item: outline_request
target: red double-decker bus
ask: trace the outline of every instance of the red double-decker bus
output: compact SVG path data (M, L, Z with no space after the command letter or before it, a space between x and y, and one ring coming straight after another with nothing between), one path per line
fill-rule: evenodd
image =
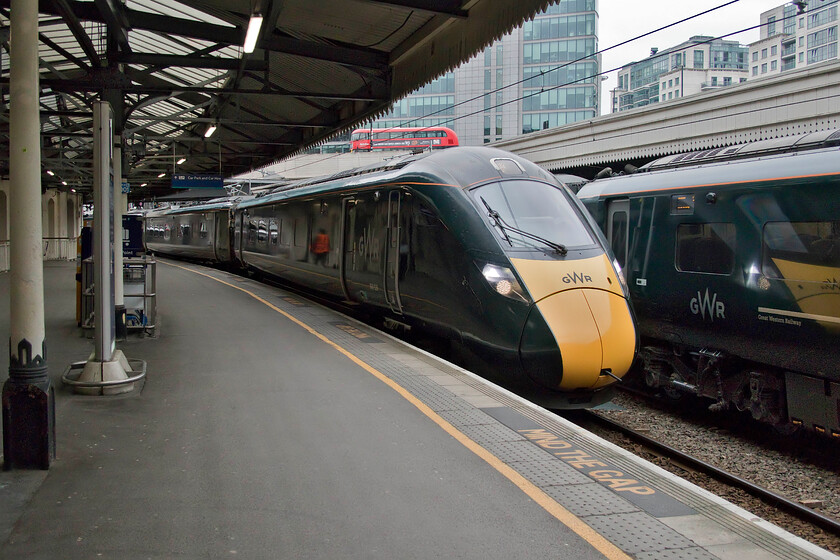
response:
M437 127L409 128L400 128L374 129L367 128L354 130L351 135L351 151L384 150L437 149L458 146L459 142L456 133L447 127Z

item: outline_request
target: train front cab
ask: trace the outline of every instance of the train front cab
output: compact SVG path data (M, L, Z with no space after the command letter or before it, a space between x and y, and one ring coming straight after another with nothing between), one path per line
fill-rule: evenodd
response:
M629 370L635 357L637 338L626 288L605 247L603 238L584 210L568 192L537 181L520 181L512 180L484 185L472 191L474 199L486 209L493 225L502 247L529 297L531 306L522 332L519 349L523 370L540 387L550 389L555 402L552 406L565 408L590 407L610 398L611 394L603 390L618 380ZM497 290L505 290L512 279L500 277Z

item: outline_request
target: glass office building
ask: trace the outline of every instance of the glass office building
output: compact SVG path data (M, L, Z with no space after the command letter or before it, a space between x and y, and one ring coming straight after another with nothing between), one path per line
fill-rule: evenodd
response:
M810 0L802 14L793 4L784 4L761 14L760 19L762 25L760 41L750 44L750 79L760 78L838 58L838 6L836 0Z
M418 126L447 126L456 131L462 145L477 145L592 118L599 114L600 68L597 33L598 17L596 0L561 0L497 41L466 63L396 103L392 111L374 122L373 127Z
M735 41L717 39L709 36L693 36L688 41L664 50L652 49L649 58L623 66L618 72L618 87L611 91L611 112L622 111L677 99L691 94L732 85L746 81L748 72L748 48Z

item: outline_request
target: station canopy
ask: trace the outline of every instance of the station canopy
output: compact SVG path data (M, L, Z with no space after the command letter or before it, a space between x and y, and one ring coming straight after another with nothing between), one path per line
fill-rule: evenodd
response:
M131 186L132 200L170 193L173 174L233 176L273 163L388 111L393 102L463 62L549 4L545 0L39 0L39 30L43 187L89 190L92 183L92 102L108 100L115 109L115 132L123 138L123 174ZM9 177L9 65L11 1L0 0L0 93L4 112L0 121L0 176ZM249 53L242 47L254 15L263 18L254 50Z

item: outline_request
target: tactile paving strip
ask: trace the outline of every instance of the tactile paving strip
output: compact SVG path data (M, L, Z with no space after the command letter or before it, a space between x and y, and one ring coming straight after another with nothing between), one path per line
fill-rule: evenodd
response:
M649 553L641 553L635 556L637 560L718 560L718 558L701 548L693 547L692 548L668 550Z
M571 512L579 517L598 515L604 515L640 512L639 508L620 498L597 482L593 482L582 474L589 484L566 485L543 488L546 493Z
M525 440L521 441L490 443L484 447L494 455L505 463L511 465L512 463L525 462L544 461L552 457L548 453L529 442ZM516 464L511 466L517 468Z
M522 440L523 438L507 427L499 425L494 419L479 409L453 410L441 411L439 415L454 426L458 427L466 435L475 441L479 442L474 435L479 437L483 441L501 441Z
M585 522L624 551L630 554L637 554L643 552L661 552L670 549L686 549L696 546L693 542L645 513L632 513L583 517Z
M555 459L536 461L525 461L516 463L515 470L534 484L550 495L553 486L559 486L558 492L563 492L573 485L585 485L590 486L594 484L590 478L568 467Z

